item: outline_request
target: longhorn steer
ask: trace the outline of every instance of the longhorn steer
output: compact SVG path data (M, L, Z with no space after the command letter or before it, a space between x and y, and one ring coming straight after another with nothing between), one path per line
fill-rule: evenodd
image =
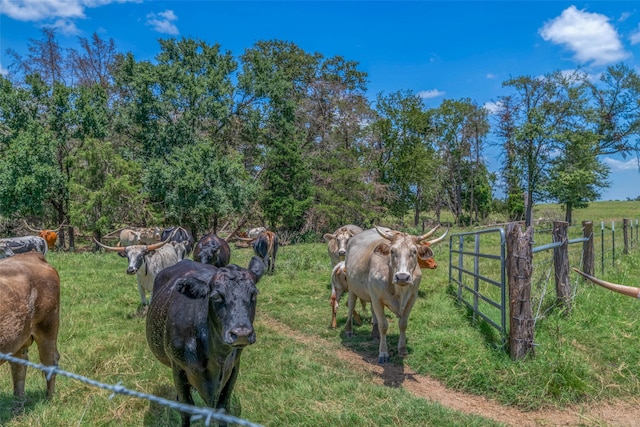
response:
M378 359L381 364L390 361L386 338L388 325L384 312L386 306L398 317L399 334L398 353L401 357L407 356L406 341L406 330L410 313L417 298L422 273L418 262L419 258L426 259L434 256L430 246L442 240L448 232L425 245L421 242L434 233L437 227L422 236L416 236L384 228L377 227L358 234L351 238L348 244L345 262L347 281L349 290L347 323L345 329L347 336L352 336L352 321L356 298L371 303L373 314L373 336L379 335L380 340Z
M42 237L36 236L22 236L24 237L5 238L0 240L0 259L22 253L32 252L32 251L41 253L42 255L46 255L48 251L48 246L46 241Z
M59 359L57 348L57 339L59 327L60 283L58 272L47 263L42 253L23 253L0 261L0 352L11 354L20 359L28 360L28 348L35 341L37 345L40 361L43 365L56 366ZM26 366L10 362L13 385L13 395L19 399L25 399ZM55 387L55 374L46 377L47 387L46 398L53 398ZM0 360L0 365L5 361Z
M239 371L240 356L244 347L254 343L256 339L253 323L255 317L257 292L256 284L264 272L264 265L258 257L253 257L247 269L232 265L220 268L186 259L162 271L156 278L154 286L154 297L150 305L146 322L146 334L149 347L159 361L172 369L179 402L193 405L191 386L196 389L208 407L230 411L231 396ZM182 413L182 426L190 426L189 414Z
M57 240L58 234L57 234L64 224L64 222L56 229L52 230L48 229L38 229L31 226L25 221L23 220L26 227L31 231L38 233L38 236L42 238L46 241L48 249L53 250L55 246Z
M215 234L211 233L204 236L197 242L194 248L193 257L194 261L212 265L219 267L223 267L229 263L231 254L229 245L226 241Z
M168 239L162 242L151 245L136 245L115 247L107 246L94 239L95 242L106 250L117 252L120 256L127 257L128 261L128 266L126 273L130 275L136 274L138 287L142 307L147 306L152 297L153 285L155 278L160 271L181 261L173 245L168 243ZM146 294L151 293L148 301Z

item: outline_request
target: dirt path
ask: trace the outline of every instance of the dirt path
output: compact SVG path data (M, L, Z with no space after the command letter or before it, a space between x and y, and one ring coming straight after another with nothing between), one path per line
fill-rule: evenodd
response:
M512 426L524 427L535 426L588 426L633 427L640 426L640 398L627 402L621 402L614 405L603 404L587 406L583 405L561 410L552 409L527 412L511 407L505 406L484 397L451 390L447 388L437 380L418 374L407 367L388 364L383 366L377 363L376 356L369 359L345 349L338 349L336 355L356 369L370 373L374 382L383 385L403 388L417 396L440 404L445 407L468 414L478 415ZM316 345L321 338L306 336L282 323L261 314L265 326L306 345Z

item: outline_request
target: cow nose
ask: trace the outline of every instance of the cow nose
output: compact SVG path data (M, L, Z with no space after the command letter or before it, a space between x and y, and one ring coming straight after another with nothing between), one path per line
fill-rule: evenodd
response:
M249 327L236 327L231 330L230 334L232 341L232 346L242 346L252 344L255 342L255 336L253 328Z
M345 250L339 250L338 254L341 256L345 256L346 252Z
M131 275L136 273L137 271L137 269L130 267L129 267L126 272L127 274Z
M397 284L404 285L409 284L411 278L410 274L406 273L396 273L394 277L395 277L395 281Z

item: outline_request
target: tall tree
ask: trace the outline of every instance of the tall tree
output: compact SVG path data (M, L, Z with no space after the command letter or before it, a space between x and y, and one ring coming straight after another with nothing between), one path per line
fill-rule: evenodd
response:
M487 175L487 169L482 162L482 153L484 149L484 142L489 130L488 113L485 109L478 106L469 99L445 100L435 112L432 119L439 150L440 164L440 173L445 177L443 191L446 196L446 201L458 224L469 224L472 218L472 214L477 214L479 201L475 199L477 189L479 197L486 197L477 185L488 180Z
M264 162L261 177L264 189L260 204L271 227L279 225L289 230L300 230L304 223L304 216L313 199L309 162L303 151L306 141L306 134L303 128L299 126L299 103L305 98L309 84L313 79L320 56L308 54L292 43L274 40L258 42L242 56L243 70L239 79L243 90L254 97L261 112L261 143L264 148Z

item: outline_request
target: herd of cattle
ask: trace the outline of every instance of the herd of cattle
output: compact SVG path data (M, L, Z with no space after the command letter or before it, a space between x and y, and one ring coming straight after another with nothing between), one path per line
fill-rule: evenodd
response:
M239 369L239 359L243 349L256 341L253 324L256 312L257 283L264 273L274 274L278 240L277 234L263 228L249 231L242 240L251 242L255 253L246 269L230 263L230 248L227 241L213 234L206 235L196 242L188 231L180 226L162 230L121 230L118 246L108 246L96 240L96 244L109 251L114 251L128 259L127 274L136 274L142 306L146 308L146 336L149 347L159 361L172 369L179 402L193 404L191 388L195 388L208 406L229 412L232 393ZM372 337L379 339L378 361L385 364L390 358L386 337L389 325L383 310L388 309L399 318L398 356L407 356L406 331L410 313L417 299L423 268L436 269L431 246L443 240L448 235L448 229L439 237L428 241L438 227L418 236L382 227L364 230L354 225L347 225L324 235L332 265L330 302L332 313L331 327L337 328L336 314L342 294L348 292L348 309L345 333L351 337L353 319L360 321L354 305L360 299L363 309L371 305ZM59 325L60 283L58 273L45 260L48 247L41 236L30 236L26 238L0 239L0 299L0 351L26 360L29 347L35 340L42 365L57 365L59 356L56 345ZM24 398L26 367L11 363L15 397ZM584 276L600 285L629 295L640 296L640 290L607 283L586 275ZM47 398L54 395L55 374L47 377ZM190 425L189 414L182 413L182 426ZM185 257L193 252L193 260Z

